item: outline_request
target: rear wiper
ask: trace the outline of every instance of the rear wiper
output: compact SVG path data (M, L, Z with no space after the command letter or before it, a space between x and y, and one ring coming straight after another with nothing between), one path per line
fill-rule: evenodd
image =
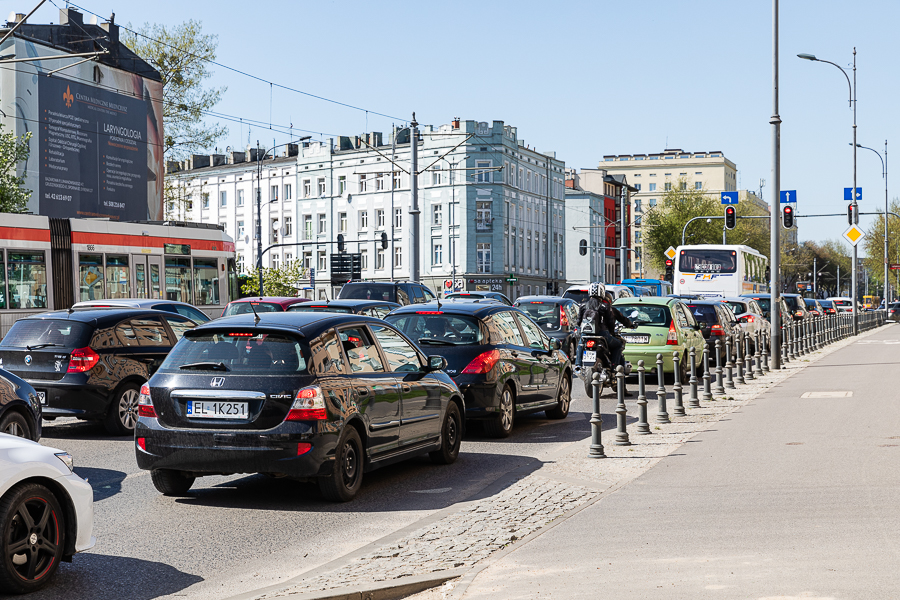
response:
M38 344L31 346L25 345L26 350L33 350L48 347L61 347L61 344L53 343L41 343L43 344Z
M194 363L185 364L178 367L181 369L201 369L206 370L227 371L231 371L223 362L196 362Z
M439 339L431 338L419 338L418 342L423 343L435 345L457 345L457 343L451 341Z

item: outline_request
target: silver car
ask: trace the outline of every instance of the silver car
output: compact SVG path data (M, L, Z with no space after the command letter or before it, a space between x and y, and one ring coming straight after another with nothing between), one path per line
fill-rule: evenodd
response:
M720 300L731 309L741 329L750 336L754 340L757 333L767 330L770 326L769 321L765 318L763 309L755 299L747 297L727 297Z

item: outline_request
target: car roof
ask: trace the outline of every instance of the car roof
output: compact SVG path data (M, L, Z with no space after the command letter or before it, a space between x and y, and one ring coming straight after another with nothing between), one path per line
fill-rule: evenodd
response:
M435 314L441 313L454 314L466 314L475 316L479 318L483 318L501 310L513 310L517 312L522 312L515 308L501 303L493 302L488 303L472 302L440 302L434 301L426 303L406 305L396 309L389 316L404 314L423 312Z
M139 307L150 306L156 304L164 304L194 306L189 303L178 301L171 301L163 299L124 298L123 298L115 299L104 299L80 301L73 304L73 308L96 306L100 305L114 307Z
M189 331L196 332L234 328L242 330L252 329L279 330L308 337L316 337L321 331L337 325L362 322L377 324L384 324L381 319L362 315L339 313L315 312L267 312L260 313L258 322L254 313L247 313L219 318L199 325Z
M91 309L87 308L72 311L66 310L52 311L24 317L18 320L67 320L86 323L94 323L98 325L131 317L168 315L172 317L172 313L146 308L116 307Z
M678 302L684 302L684 300L677 298L673 298L666 296L644 296L642 297L628 297L618 298L613 301L613 306L627 304L631 305L636 304L645 304L667 306L671 306Z
M722 300L714 300L703 299L699 300L684 300L685 304L690 305L709 305L711 306L720 305L724 304Z
M749 297L743 296L745 297L721 297L720 301L735 302L748 302L754 300L754 297Z
M568 303L575 303L574 299L550 295L532 295L528 296L521 296L514 301L515 303L524 302L534 302L555 303L559 304Z
M373 306L395 307L400 306L398 303L389 301L362 299L335 299L331 300L309 300L310 304L316 306L328 306L352 308L364 306L366 307Z
M283 306L288 306L300 302L307 302L311 299L299 297L270 297L264 296L262 297L252 296L234 300L229 303L230 304L253 302L259 302L275 304L279 304Z

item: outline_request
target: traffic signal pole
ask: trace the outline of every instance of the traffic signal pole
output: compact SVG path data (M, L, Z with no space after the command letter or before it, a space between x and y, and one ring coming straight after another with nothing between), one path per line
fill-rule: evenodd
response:
M781 336L780 291L781 282L780 273L780 230L778 220L781 212L780 207L780 128L781 120L779 114L779 34L778 30L779 18L779 0L773 0L773 113L769 122L772 126L772 171L773 187L772 204L770 214L771 221L770 230L770 272L771 276L770 287L771 300L770 339L769 349L771 353L770 360L771 370L781 370Z

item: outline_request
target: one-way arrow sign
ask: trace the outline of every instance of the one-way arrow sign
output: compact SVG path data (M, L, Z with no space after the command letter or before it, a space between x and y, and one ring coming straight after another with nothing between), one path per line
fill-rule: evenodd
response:
M852 188L844 188L844 201L852 201ZM856 187L856 191L857 195L856 200L858 201L862 200L862 187Z
M789 203L797 203L797 194L796 190L780 190L780 201L782 204Z

